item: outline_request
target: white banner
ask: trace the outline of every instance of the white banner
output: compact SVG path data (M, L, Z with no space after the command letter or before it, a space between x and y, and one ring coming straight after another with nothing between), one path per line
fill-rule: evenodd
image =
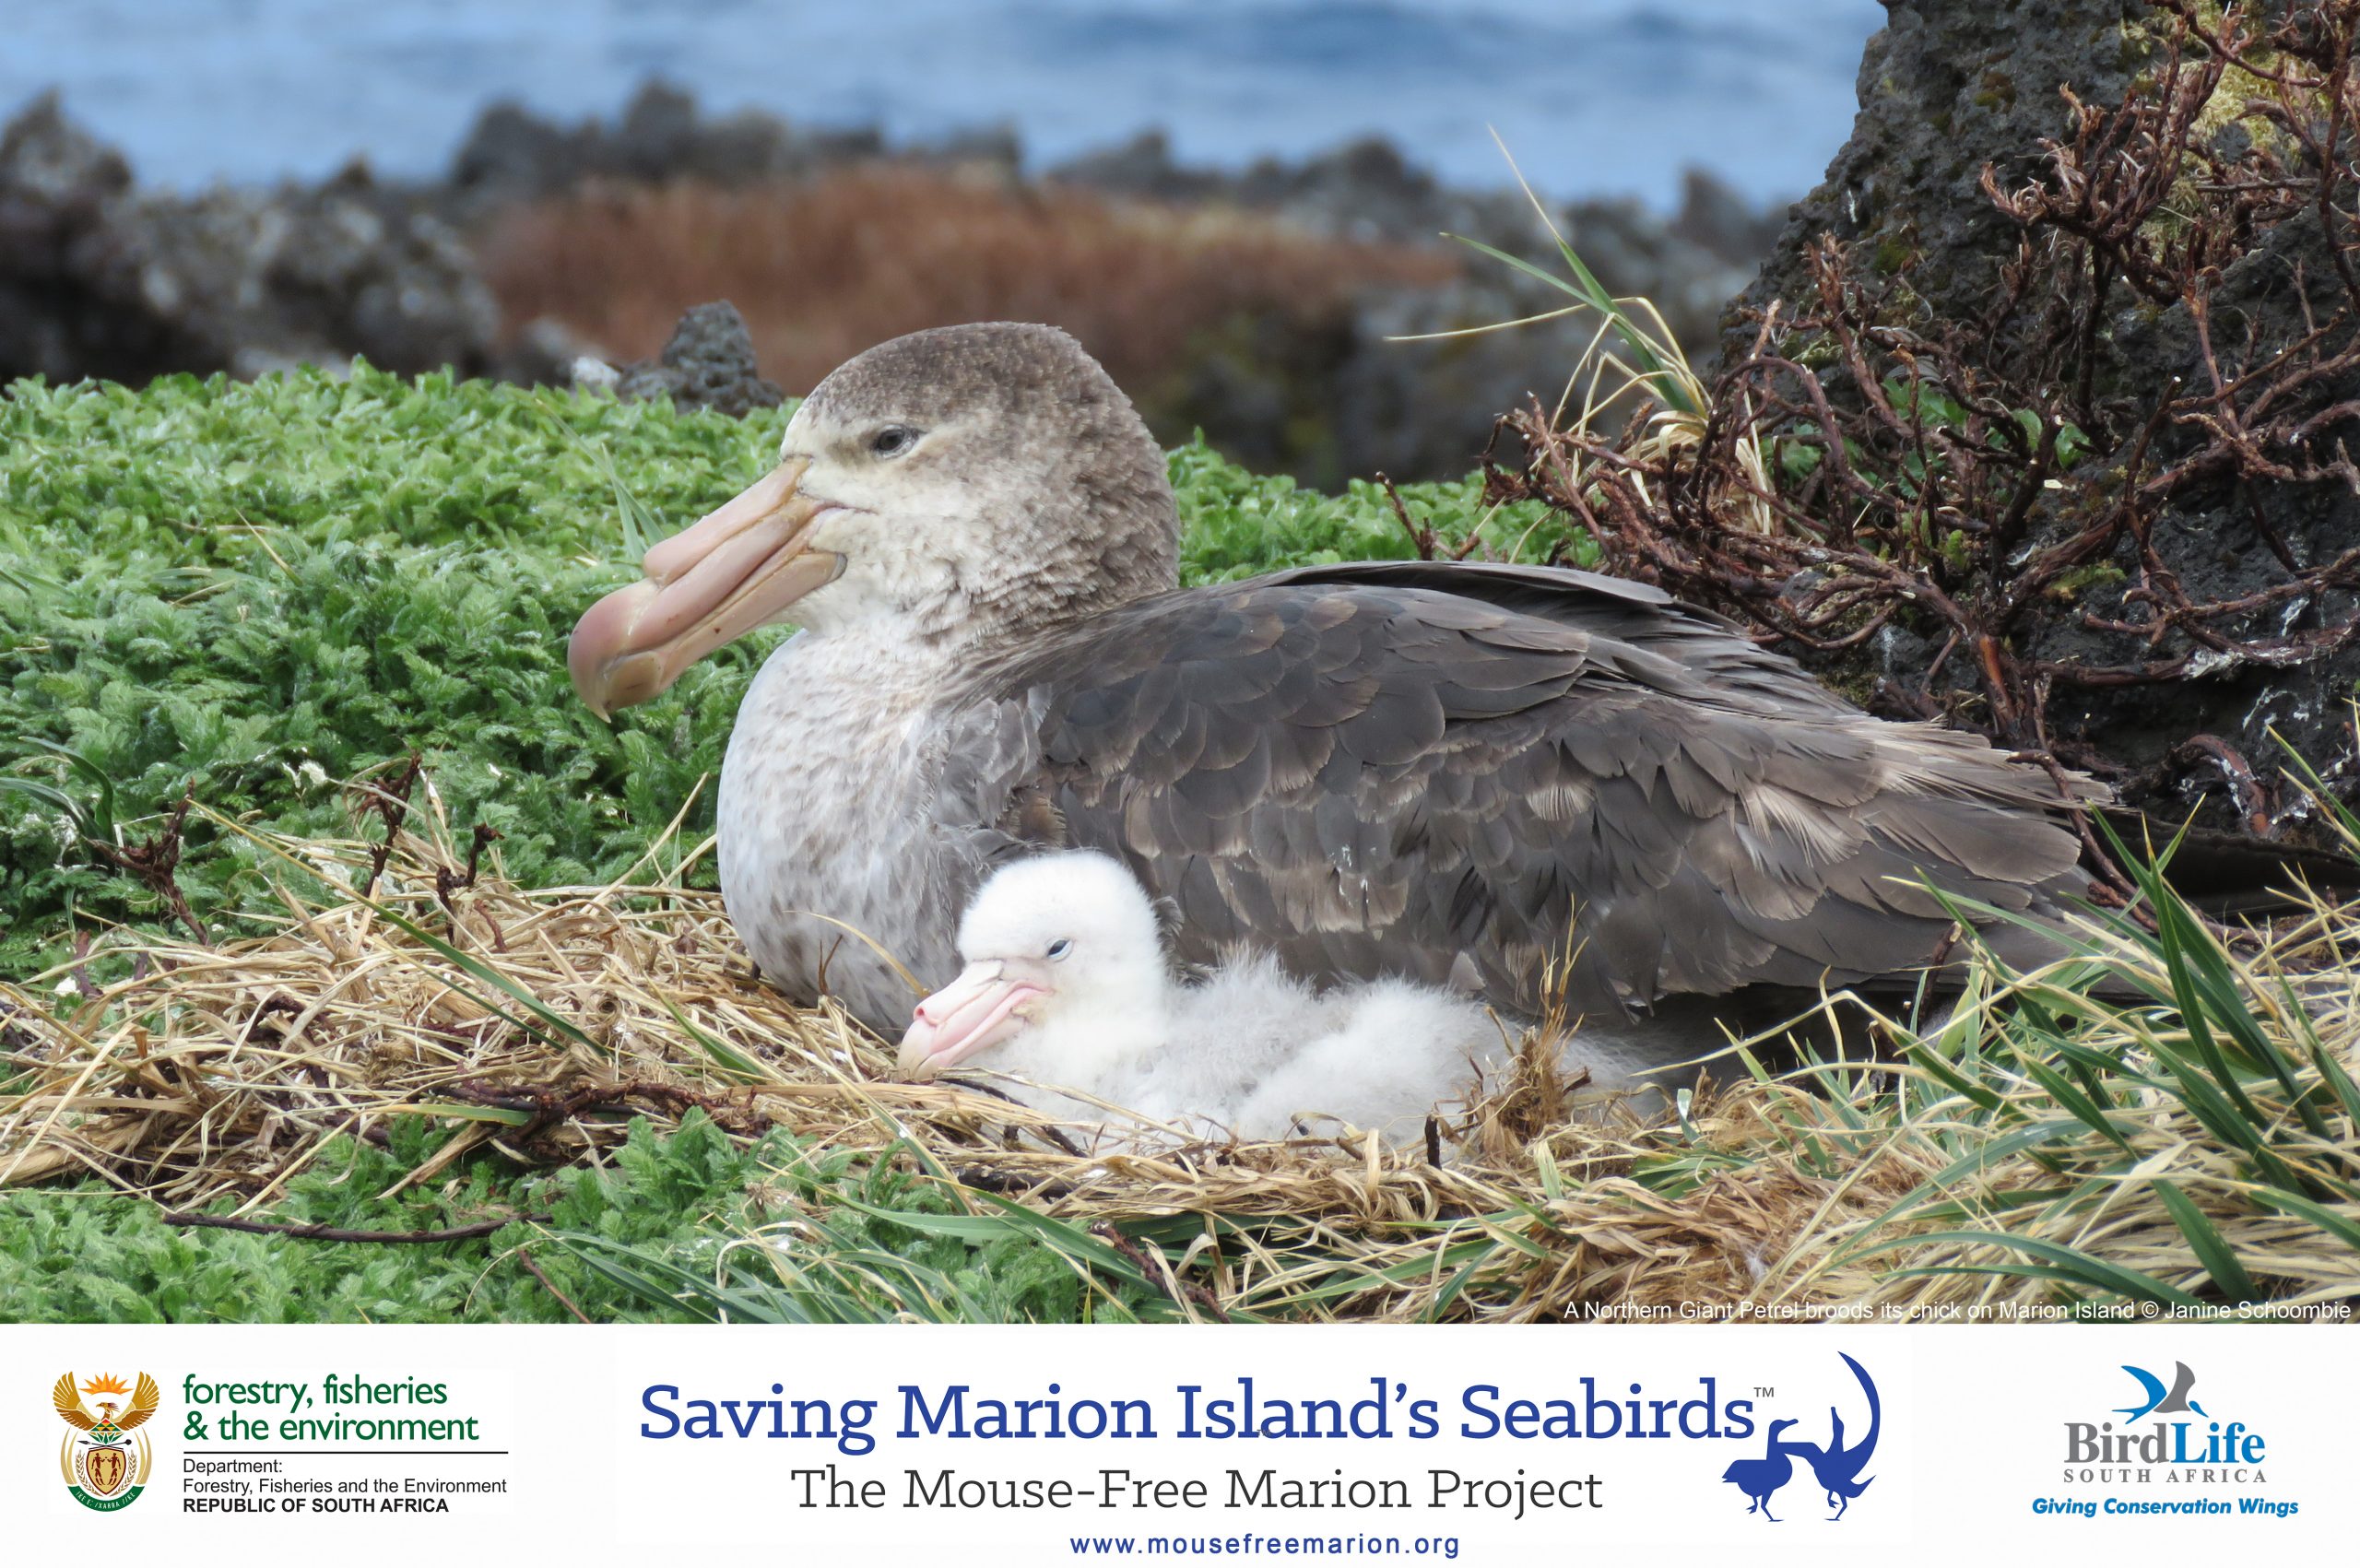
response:
M8 1327L1 1502L21 1551L209 1562L319 1552L340 1563L416 1563L436 1550L611 1560L647 1550L761 1547L842 1557L915 1548L972 1564L1264 1558L1527 1564L1597 1549L1647 1552L1649 1562L1988 1563L1996 1553L2346 1550L2359 1518L2342 1426L2360 1389L2343 1338L2315 1326L1582 1326L1553 1327Z

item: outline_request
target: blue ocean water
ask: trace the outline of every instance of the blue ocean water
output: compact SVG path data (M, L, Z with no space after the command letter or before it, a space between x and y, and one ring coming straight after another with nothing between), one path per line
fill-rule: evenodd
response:
M1009 123L1041 165L1162 125L1185 160L1235 167L1267 152L1299 158L1363 133L1382 132L1454 183L1504 183L1493 126L1532 181L1559 195L1628 193L1669 204L1683 166L1707 166L1759 198L1797 195L1813 183L1850 124L1860 45L1883 18L1878 0L888 0L818 4L782 0L0 0L0 115L54 85L73 113L124 147L145 180L176 185L324 175L358 153L389 174L438 172L480 106L502 96L567 118L612 113L652 75L689 87L712 109L755 106L816 124L878 124L897 139Z

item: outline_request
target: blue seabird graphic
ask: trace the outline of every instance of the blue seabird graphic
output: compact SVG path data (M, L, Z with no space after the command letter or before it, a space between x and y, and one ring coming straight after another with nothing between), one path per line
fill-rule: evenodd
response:
M1780 1443L1779 1432L1799 1423L1788 1418L1769 1423L1767 1450L1764 1458L1734 1460L1724 1471L1723 1480L1738 1485L1752 1501L1748 1512L1760 1512L1771 1522L1779 1522L1769 1511L1769 1499L1791 1479L1793 1447Z
M2175 1378L2167 1394L2161 1380L2145 1369L2125 1364L2122 1369L2132 1375L2142 1387L2146 1403L2134 1407L2118 1408L2117 1413L2124 1414L2130 1421L2136 1421L2152 1413L2168 1414L2189 1411L2209 1417L2209 1413L2188 1397L2193 1383L2193 1374L2184 1362L2175 1362Z
M1795 1459L1807 1463L1835 1512L1829 1522L1839 1521L1875 1478L1861 1475L1876 1448L1881 1432L1881 1399L1872 1379L1859 1362L1847 1353L1838 1352L1859 1383L1869 1404L1869 1425L1858 1443L1847 1446L1842 1415L1835 1406L1830 1406L1830 1442L1825 1445L1783 1440L1783 1432L1800 1423L1792 1418L1772 1421L1768 1428L1766 1451L1762 1458L1735 1460L1727 1467L1722 1480L1738 1486L1752 1501L1748 1513L1760 1512L1769 1522L1780 1522L1769 1510L1771 1497L1791 1479Z
M1861 1365L1847 1354L1839 1353L1859 1381L1868 1400L1870 1414L1869 1430L1858 1444L1848 1448L1844 1444L1844 1423L1835 1407L1830 1406L1831 1441L1824 1450L1807 1444L1788 1444L1788 1452L1805 1459L1826 1494L1827 1502L1837 1508L1830 1522L1842 1519L1853 1499L1858 1497L1873 1479L1858 1476L1876 1448L1881 1426L1881 1404L1875 1385Z

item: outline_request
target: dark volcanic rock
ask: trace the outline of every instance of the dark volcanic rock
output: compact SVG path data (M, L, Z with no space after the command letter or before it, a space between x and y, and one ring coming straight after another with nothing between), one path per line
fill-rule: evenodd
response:
M1725 347L1737 351L1755 335L1743 311L1811 298L1804 247L1823 233L1845 242L1860 278L1891 286L1916 327L1981 321L2023 231L1977 188L1983 165L1994 164L2002 189L2016 189L2044 171L2040 139L2068 135L2061 86L2089 104L2118 104L2138 73L2157 57L2167 18L2142 0L1892 0L1889 26L1869 42L1858 77L1859 117L1822 186L1796 206L1770 262L1724 318ZM2047 713L2053 734L2111 766L2130 801L2177 816L2201 802L2206 823L2228 827L2239 817L2214 753L2187 746L2192 736L2212 736L2243 755L2268 786L2284 760L2279 737L2333 779L2352 777L2354 748L2348 702L2360 677L2360 648L2291 664L2251 663L2196 648L2184 678L2152 683L2087 686L2059 680ZM2360 501L2343 482L2271 479L2201 484L2168 501L2153 525L2154 544L2193 601L2216 604L2289 582L2289 573L2254 522L2261 517L2305 568L2331 560L2360 537ZM2094 387L2115 449L2085 461L2033 508L2027 549L2073 536L2114 493L2146 412L2174 384L2206 385L2195 327L2186 307L2141 304L2118 286L2095 336ZM2226 258L2211 295L2212 336L2259 364L2342 309L2333 254L2314 214L2301 213L2267 230L2248 253ZM2191 653L2177 635L2153 647L2083 625L2084 614L2143 621L2150 611L2125 599L2143 568L2128 538L2078 587L2036 603L2014 630L2013 651L2024 659L2109 667ZM2280 600L2213 628L2234 640L2283 638L2343 624L2360 607L2351 593ZM1915 686L1936 655L1935 644L1898 627L1847 660L1813 662L1851 690L1882 677ZM2337 442L2360 444L2360 423L2347 412L2360 380L2328 378L2289 394L2307 414L2319 413L2317 460L2331 458ZM2203 432L2187 423L2160 430L2147 472L2191 451ZM1967 690L1971 675L1953 660L1941 684ZM1995 364L2016 346L2006 336L1984 346Z
M704 408L740 418L757 407L775 407L784 400L781 387L759 375L753 343L737 307L725 301L692 306L683 315L657 359L623 368L614 386L619 395L628 398L668 397L682 410Z
M833 129L797 126L776 116L751 111L713 118L703 116L692 94L654 80L642 88L614 124L593 120L565 126L512 103L494 104L480 115L453 159L448 186L463 212L472 213L510 201L558 195L593 178L659 183L690 179L724 185L804 179L888 156L882 137L874 128ZM997 168L1012 178L1021 154L1013 134L1003 128L966 133L938 145L909 147L893 156L915 161Z
M479 372L490 361L499 325L497 305L475 274L459 237L415 197L377 186L360 167L313 190L289 186L268 193L218 190L193 198L137 192L123 159L66 120L53 97L41 99L0 134L0 382L35 373L61 382L94 376L136 383L170 371L256 373L301 362L340 363L357 354L394 371Z
M132 187L131 172L122 158L64 118L53 97L43 97L0 133L0 381L32 373L65 382L88 375L120 376L122 370L173 357L179 347L169 325L151 312L109 311L79 279L79 249L86 237L101 230L107 210L121 202Z
M1996 162L2004 189L2022 183L2039 165L2039 139L2063 132L2062 85L2091 101L2117 102L2148 52L2123 26L2146 15L2144 0L1889 0L1889 22L1866 45L1858 80L1859 110L1851 136L1830 162L1823 183L1791 209L1767 264L1734 303L1736 312L1811 298L1805 247L1824 233L1863 247L1870 264L1887 276L1906 268L1910 288L1946 314L1969 315L1996 287L1998 261L2014 249L2019 231L1976 188L1984 162ZM1752 330L1732 319L1728 347L1742 351Z

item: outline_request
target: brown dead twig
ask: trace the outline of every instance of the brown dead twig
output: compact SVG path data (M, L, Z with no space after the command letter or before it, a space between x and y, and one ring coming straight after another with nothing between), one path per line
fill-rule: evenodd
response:
M436 898L455 934L459 919L458 910L453 901L455 893L474 889L478 881L482 853L488 845L500 840L503 835L479 821L473 828L465 872L460 873L446 866L437 868L435 885ZM506 947L505 934L498 925L486 916L495 951L504 951Z
M422 774L422 757L413 750L390 783L381 785L360 780L352 786L355 814L376 816L385 830L382 841L372 847L370 870L360 889L361 898L372 897L408 813L410 797Z
M210 938L176 881L176 874L182 856L183 826L192 806L192 798L184 793L156 836L118 847L95 839L88 841L100 859L127 874L159 897L176 918L194 934L200 946L209 945Z
M518 1263L559 1303L578 1321L586 1325L594 1322L578 1305L574 1301L557 1287L537 1265L528 1250L520 1248L515 1254Z
M165 1223L177 1226L217 1229L291 1239L352 1244L425 1244L469 1240L490 1235L518 1222L546 1223L549 1215L514 1215L448 1228L404 1232L357 1230L325 1225L266 1221L165 1208L159 1216Z
M1195 1282L1180 1279L1166 1267L1160 1266L1108 1220L1099 1220L1089 1225L1089 1233L1114 1250L1147 1280L1159 1287L1184 1313L1198 1312L1216 1322L1226 1323L1232 1320L1211 1291Z
M2067 134L2042 144L2039 172L2012 189L1987 165L1982 190L2023 231L1983 320L1933 321L1906 287L1873 283L1831 237L1810 253L1815 296L1798 315L1764 312L1751 354L1719 375L1702 441L1692 447L1644 450L1630 436L1648 425L1644 409L1612 440L1562 426L1537 403L1502 417L1498 430L1522 441L1524 462L1487 461L1487 501L1540 500L1593 532L1611 570L1725 610L1764 636L1824 654L1854 648L1899 623L1940 650L1911 690L1881 681L1876 705L1913 717L1949 717L2042 760L2119 774L2104 758L2047 733L2048 701L2058 690L2173 682L2243 666L2284 667L2322 658L2360 641L2360 613L2327 614L2326 595L2360 587L2360 547L2305 563L2271 522L2266 489L2360 485L2346 442L2360 419L2360 285L2351 253L2360 238L2359 5L2326 0L2283 5L2265 33L2239 6L2214 18L2190 0L2154 0L2167 32L2156 60L2119 105L2096 107L2065 92ZM2276 342L2251 326L2234 346L2215 341L2213 307L2228 268L2282 224L2319 225L2335 268L2333 309ZM2177 568L2199 547L2157 527L2169 507L2227 501L2273 556L2282 580L2234 597L2194 598ZM2128 305L2182 312L2195 345L2196 372L2165 386L2107 385L2107 324ZM2076 623L2111 651L2094 657L2036 657L2020 652L2036 607L2096 599L2109 580L2122 584L2109 609L2081 608ZM2271 821L2248 764L2217 742L2165 766L2219 764L2250 827ZM2233 141L2206 130L2232 93L2240 120L2276 131ZM1780 525L1764 533L1730 525L1732 504L1766 508ZM1738 454L1749 439L1769 458L1750 470Z
M1413 520L1389 476L1380 470L1374 477L1382 489L1394 514L1420 560L1463 560L1484 545L1480 530L1471 528L1454 547L1445 548L1446 543L1430 525Z
M715 1124L736 1136L751 1138L770 1130L772 1119L752 1108L747 1098L702 1093L678 1084L655 1079L636 1079L621 1082L593 1080L562 1092L533 1083L501 1085L463 1080L449 1086L450 1098L467 1104L524 1114L528 1118L500 1140L542 1160L558 1161L566 1157L565 1150L554 1145L545 1149L537 1146L544 1133L583 1118L622 1122L650 1111L677 1116L693 1108L703 1111Z

